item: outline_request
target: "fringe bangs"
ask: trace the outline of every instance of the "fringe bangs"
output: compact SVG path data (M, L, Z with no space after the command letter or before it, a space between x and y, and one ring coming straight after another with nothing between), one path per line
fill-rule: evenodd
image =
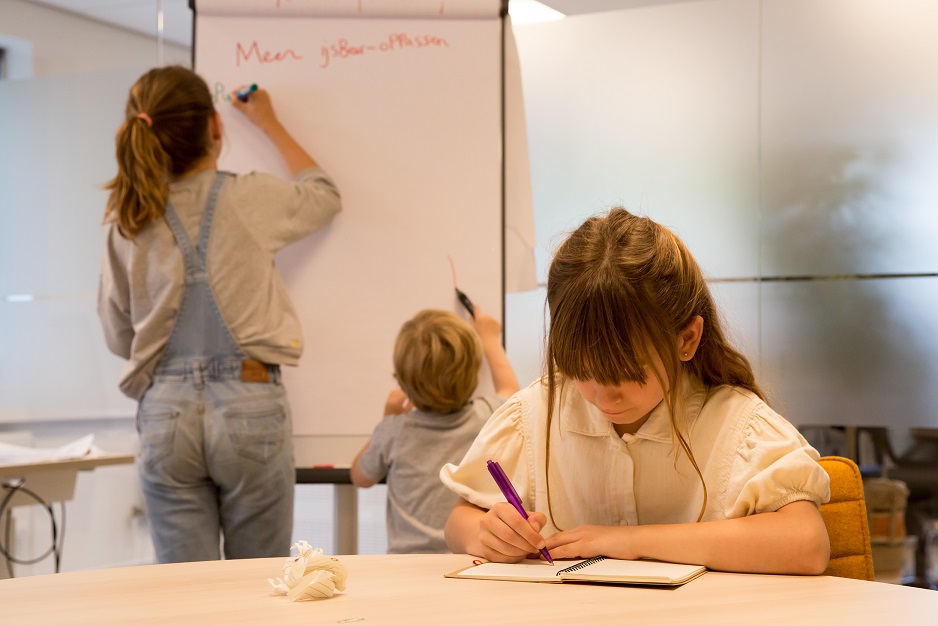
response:
M612 386L625 382L645 383L647 379L647 366L652 362L645 340L658 334L649 310L625 304L637 300L633 294L625 295L622 291L634 291L630 286L617 285L615 289L592 288L586 295L572 290L573 296L559 299L552 311L548 342L550 356L561 374L575 380L593 380L600 384Z

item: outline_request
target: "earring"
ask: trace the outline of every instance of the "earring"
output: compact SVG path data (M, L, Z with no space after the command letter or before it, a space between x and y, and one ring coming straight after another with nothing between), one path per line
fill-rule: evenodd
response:
M688 356L688 352L683 352L681 356L686 358Z

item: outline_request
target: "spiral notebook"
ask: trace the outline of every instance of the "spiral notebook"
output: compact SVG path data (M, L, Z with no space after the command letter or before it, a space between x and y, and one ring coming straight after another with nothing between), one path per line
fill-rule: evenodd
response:
M461 569L444 575L445 577L495 580L558 583L567 581L672 586L682 585L706 572L705 566L642 560L621 560L599 556L588 559L565 561L557 561L555 566L542 561L528 560L514 564L487 562Z

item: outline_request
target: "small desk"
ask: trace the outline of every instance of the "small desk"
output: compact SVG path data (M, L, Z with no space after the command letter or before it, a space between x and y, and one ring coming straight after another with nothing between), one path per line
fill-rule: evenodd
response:
M133 464L135 457L131 454L121 454L119 455L95 455L72 459L23 463L12 465L0 465L0 492L6 492L5 484L12 480L23 481L23 486L34 492L48 502L72 500L78 471L91 470L101 466L120 464ZM9 506L36 504L35 500L24 494L14 494Z
M253 559L144 566L0 580L0 610L4 623L23 625L163 623L188 624L323 624L360 623L366 625L469 625L674 624L716 625L737 624L843 624L879 626L933 623L938 612L938 592L887 584L830 577L805 577L709 573L675 590L609 585L532 583L445 579L442 574L470 564L470 556L451 555L357 555L340 557L349 570L347 591L327 600L294 603L281 596L273 596L266 578L280 576L284 558Z
M91 470L102 466L134 463L134 454L117 454L115 455L95 455L72 459L23 463L12 465L0 465L0 503L5 499L10 489L7 485L14 481L34 493L47 503L67 501L73 499L78 472ZM15 492L8 503L9 507L40 504L35 500L23 492ZM0 579L9 575L4 562L0 562ZM12 515L12 511L7 509L7 515Z

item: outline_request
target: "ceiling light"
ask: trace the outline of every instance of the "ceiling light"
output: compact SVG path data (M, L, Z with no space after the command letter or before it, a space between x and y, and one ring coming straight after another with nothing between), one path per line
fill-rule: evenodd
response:
M526 24L560 20L564 18L564 14L535 0L509 0L508 7L508 11L513 24Z

